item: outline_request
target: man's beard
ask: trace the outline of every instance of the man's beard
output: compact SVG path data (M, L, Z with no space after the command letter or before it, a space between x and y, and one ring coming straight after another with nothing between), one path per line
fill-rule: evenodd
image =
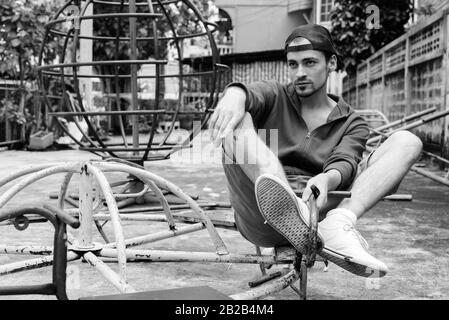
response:
M295 90L298 96L302 98L307 98L313 95L317 92L321 90L327 83L327 77L326 79L320 87L312 91L313 92L302 94L304 93L300 93L296 90Z
M302 94L295 90L298 96L302 98L307 98L313 95L320 90L326 85L327 85L327 81L329 76L329 72L327 72L326 75L326 77L322 85L318 88L314 90L310 93ZM294 85L296 86L295 82Z

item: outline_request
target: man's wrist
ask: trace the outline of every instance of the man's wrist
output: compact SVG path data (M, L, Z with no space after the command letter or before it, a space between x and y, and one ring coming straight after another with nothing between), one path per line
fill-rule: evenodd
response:
M226 90L225 94L232 94L236 96L239 100L240 101L245 102L246 98L246 93L244 89L238 86L229 86Z
M327 178L328 190L331 191L337 189L340 184L342 180L342 178L341 174L338 170L334 169L330 169L332 170L327 171L324 173L323 173L326 177Z

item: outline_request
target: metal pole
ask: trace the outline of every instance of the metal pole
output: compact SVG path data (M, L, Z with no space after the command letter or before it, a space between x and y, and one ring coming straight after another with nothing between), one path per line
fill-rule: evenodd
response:
M439 118L449 115L449 110L445 110L445 111L435 113L435 114L428 116L409 124L399 128L390 132L386 133L386 136L390 136L395 133L402 130L408 130L422 125L428 122L433 121ZM368 140L366 144L371 144L377 142L383 138L381 135L379 135Z
M132 99L130 107L131 107L131 110L138 110L138 102L137 69L137 65L132 63L131 68L131 89ZM129 20L130 38L131 60L137 60L137 43L136 18L131 16ZM138 116L133 115L132 120L133 147L138 149L139 145L139 125ZM136 13L136 4L135 0L129 0L129 13L132 14ZM134 155L138 155L140 153L135 150Z
M412 114L396 121L391 122L382 126L373 129L380 131L388 129L397 125L406 123L407 122L423 116L436 111L436 107L431 107L433 108L430 108L414 114Z
M79 219L81 224L79 233L78 238L78 246L82 248L93 248L94 246L92 242L93 215L93 196L94 192L92 186L92 175L88 171L86 166L83 166L80 179L79 188Z

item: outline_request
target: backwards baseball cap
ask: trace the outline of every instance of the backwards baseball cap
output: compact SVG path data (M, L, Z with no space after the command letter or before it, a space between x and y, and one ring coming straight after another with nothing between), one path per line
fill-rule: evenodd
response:
M338 57L338 54L333 42L330 32L324 27L320 25L316 24L306 24L308 25L303 25L294 29L288 37L285 42L285 55L289 52L301 51L310 50L316 50L334 54ZM293 40L299 37L307 39L311 43L296 45L297 44L289 45Z

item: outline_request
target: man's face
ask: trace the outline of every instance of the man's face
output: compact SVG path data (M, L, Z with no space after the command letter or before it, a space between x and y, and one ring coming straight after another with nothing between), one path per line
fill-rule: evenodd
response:
M288 52L287 55L288 71L290 80L294 84L295 90L299 97L308 97L312 95L320 89L326 84L329 72L331 66L327 63L323 52L315 50L308 50L304 51L300 51ZM329 64L333 63L331 60Z

